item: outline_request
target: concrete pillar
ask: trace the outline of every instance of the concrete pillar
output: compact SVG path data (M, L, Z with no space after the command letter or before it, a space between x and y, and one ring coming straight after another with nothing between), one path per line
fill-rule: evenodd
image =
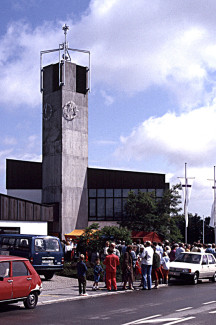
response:
M78 66L70 62L65 62L66 66L65 85L59 87L59 63L44 67L43 74L43 133L42 137L43 141L43 149L42 178L43 182L42 203L59 203L59 215L50 227L50 231L60 233L63 239L65 234L75 229L86 227L88 223L88 204L87 181L88 151L88 95L86 88L87 71L85 67ZM63 75L63 65L61 65L61 75Z

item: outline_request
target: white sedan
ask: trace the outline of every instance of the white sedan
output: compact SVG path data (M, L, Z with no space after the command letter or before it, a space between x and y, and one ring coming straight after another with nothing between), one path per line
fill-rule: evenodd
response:
M216 260L214 256L209 253L189 252L185 252L180 254L176 260L170 263L169 272L169 278L176 278L180 279L189 280L194 284L197 284L199 279L210 279L214 282L216 282Z

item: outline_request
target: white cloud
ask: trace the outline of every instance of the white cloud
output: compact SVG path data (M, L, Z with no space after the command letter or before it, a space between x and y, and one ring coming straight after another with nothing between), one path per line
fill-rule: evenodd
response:
M27 148L28 150L33 149L36 147L38 140L38 136L36 135L32 135L30 136L29 136L27 140L28 140Z
M214 123L216 116L216 105L213 101L216 91L215 75L216 69L215 17L216 5L215 0L202 1L184 0L153 0L92 0L89 9L78 22L68 18L67 23L70 27L68 37L70 48L90 49L92 62L91 70L92 80L92 87L96 94L98 84L107 105L111 105L114 101L113 92L117 96L119 91L126 96L132 96L144 91L153 85L164 89L175 99L179 106L188 109L180 113L178 107L173 108L173 111L159 117L152 117L138 126L128 135L121 138L121 145L115 154L123 160L139 159L144 161L143 166L147 162L156 161L163 165L163 172L180 176L185 161L194 171L193 176L202 175L199 181L195 180L194 193L202 193L204 199L207 194L206 186L201 179L208 177L207 172L203 174L203 168L211 168L215 163L216 151L215 147L216 139L214 132ZM46 22L38 27L32 29L31 22L23 21L12 21L8 27L7 32L0 40L0 99L1 109L19 107L31 109L41 104L41 97L39 89L39 55L41 50L58 48L59 43L63 43L64 37L61 27L65 22L60 21L56 24ZM26 140L25 155L22 148L15 158L20 159L40 160L40 157L31 153L37 145L38 139L34 136ZM87 58L80 54L72 53L72 60L85 65ZM58 61L58 53L44 56L44 64ZM1 161L13 152L4 153L0 152ZM111 142L103 142L104 145Z
M212 190L214 175L214 171L213 166L203 167L194 167L188 164L187 169L187 178L194 178L191 193L189 204L189 213L198 213L202 218L203 214L206 217L210 215L211 211L211 207L213 200L213 188ZM182 178L183 184L184 182L183 178L185 177L184 164L182 164L182 168L178 168L175 170L175 174L169 176L172 176L166 181L169 181L171 185L176 184L180 182L177 176ZM183 210L183 203L182 208Z
M106 91L102 90L101 89L101 94L105 101L105 105L108 106L112 105L114 101L114 100L113 96L108 95Z
M0 101L3 105L7 104L7 109L11 109L14 107L18 107L22 105L26 105L30 107L35 107L41 103L41 98L39 86L39 74L40 68L39 66L40 50L45 50L49 46L55 48L58 43L58 36L62 36L61 30L58 25L54 27L50 24L46 24L33 30L30 25L23 21L11 23L6 34L0 41L0 66L1 70L0 81ZM50 42L46 42L48 38ZM52 54L50 58L54 58Z
M3 140L3 144L6 145L13 145L17 144L17 139L13 137L5 137Z
M118 143L116 141L108 140L97 140L93 142L95 143L93 144L99 145L103 145L101 146L108 145L115 145Z
M161 117L152 117L145 121L139 126L133 130L129 136L125 137L121 137L121 145L117 150L115 154L120 157L124 157L128 159L157 159L157 157L162 157L167 162L178 166L185 162L187 162L194 166L207 166L212 163L213 163L216 156L216 136L215 131L216 109L216 104L211 105L213 106L204 107L188 112L183 113L179 115L169 112Z
M6 149L8 150L4 150L0 151L0 161L4 161L4 159L2 158L4 158L13 151L10 149Z
M7 149L5 150L1 150L0 153L0 176L1 174L0 181L0 193L5 193L5 187L6 181L6 177L2 176L5 175L6 169L6 158L12 153L12 149Z
M157 0L150 2L146 0L106 0L102 1L92 0L89 9L79 22L67 21L70 26L68 37L70 47L91 50L92 58L92 75L93 87L98 84L109 85L110 89L131 94L142 91L155 84L168 89L175 95L181 106L190 108L205 102L211 96L215 86L214 75L216 67L216 56L215 33L216 22L213 14L216 9L216 3L212 0L208 0L208 5L204 4L202 0L197 0L195 5L193 0L166 0ZM58 44L63 42L64 38L61 28L62 22L54 26L50 23L45 23L39 27L32 29L31 25L23 21L21 22L12 22L8 28L7 33L0 41L0 65L1 69L0 82L1 95L0 100L4 104L10 102L11 106L27 105L32 108L41 102L39 90L39 56L40 50L58 48ZM72 53L73 60L79 58L80 62L87 60L80 54ZM55 57L49 54L49 59L45 59L46 64Z

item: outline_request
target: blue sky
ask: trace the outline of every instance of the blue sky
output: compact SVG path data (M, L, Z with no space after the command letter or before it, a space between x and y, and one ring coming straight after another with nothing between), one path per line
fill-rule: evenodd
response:
M209 216L213 198L212 183L206 179L213 179L213 167L216 163L216 134L215 130L216 112L216 23L215 18L216 4L215 0L153 0L90 0L0 0L0 110L1 114L0 133L0 192L5 193L5 164L6 158L41 161L41 128L42 120L41 97L39 89L39 68L40 50L57 48L65 39L61 28L66 22L70 28L68 35L69 47L90 50L92 59L91 74L92 91L89 95L89 166L152 172L165 173L167 182L174 184L179 182L178 176L184 176L184 163L188 165L188 177L195 177L189 207L189 212ZM73 53L71 60L79 64L87 65L87 57ZM44 63L57 62L58 57L51 55Z

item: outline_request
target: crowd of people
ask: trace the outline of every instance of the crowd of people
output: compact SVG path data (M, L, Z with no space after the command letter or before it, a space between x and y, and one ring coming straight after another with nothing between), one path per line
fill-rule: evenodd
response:
M160 284L168 285L169 263L174 260L183 252L208 252L216 256L216 251L215 244L207 244L195 243L192 245L181 243L175 243L171 244L167 241L159 243L147 241L143 244L139 241L130 245L126 245L125 242L120 242L116 243L107 241L100 257L96 254L94 269L94 282L92 290L98 290L100 279L102 275L105 282L105 286L108 291L117 290L116 277L117 268L121 263L122 277L122 290L134 290L133 282L140 277L140 282L139 287L143 290L150 290L153 288L158 289ZM79 286L79 295L87 295L86 290L86 277L87 267L84 261L85 256L81 253L77 266L77 271Z

